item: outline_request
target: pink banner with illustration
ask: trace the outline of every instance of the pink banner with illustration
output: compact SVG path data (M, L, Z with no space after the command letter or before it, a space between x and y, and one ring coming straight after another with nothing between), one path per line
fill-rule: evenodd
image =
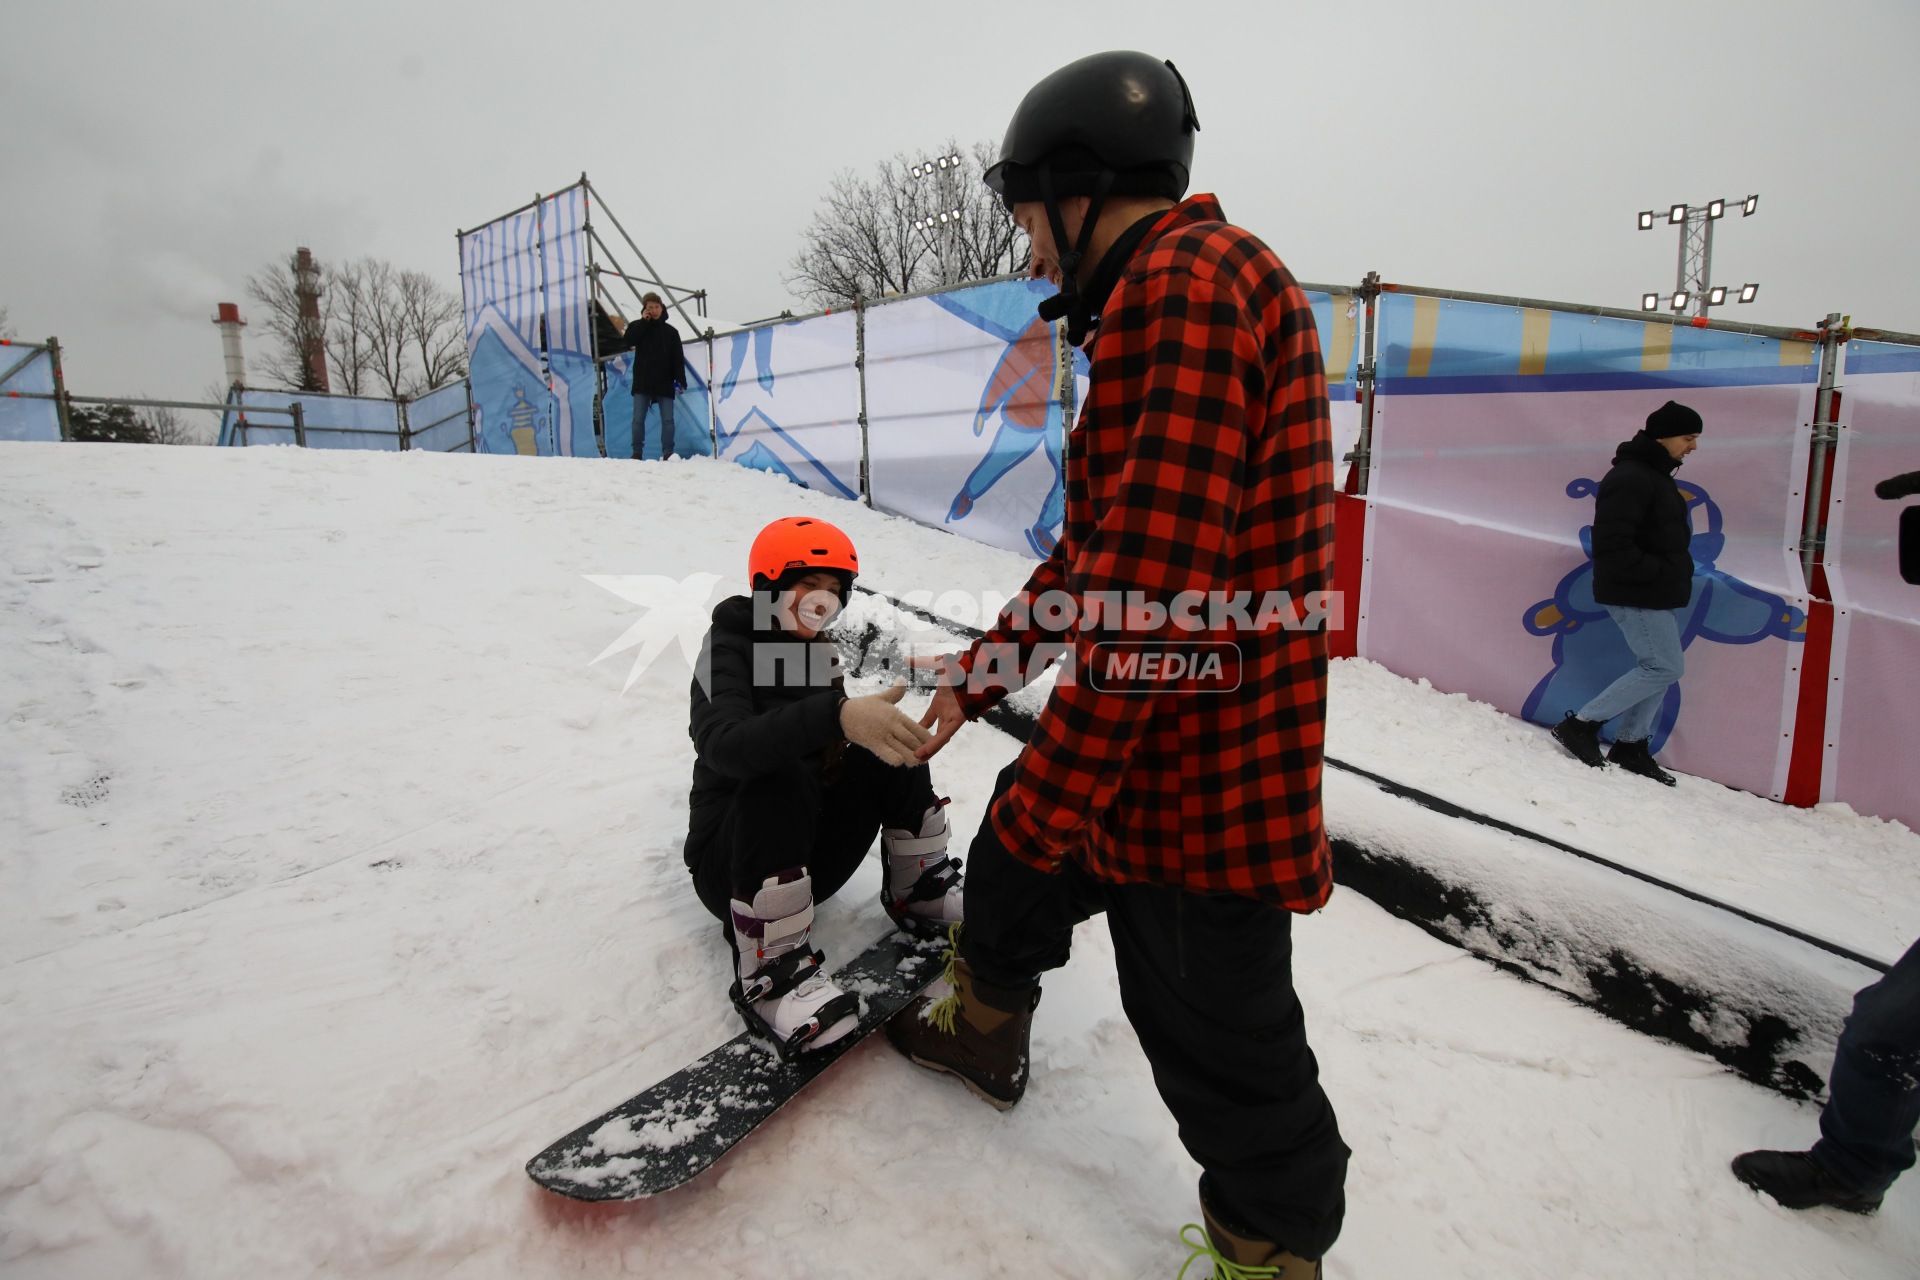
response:
M1765 351L1717 353L1723 367L1635 372L1602 369L1516 376L1503 371L1451 377L1432 355L1415 376L1385 377L1375 411L1365 581L1357 639L1359 655L1546 725L1575 710L1631 667L1634 658L1591 590L1591 526L1596 485L1649 412L1671 398L1697 409L1705 423L1701 447L1676 475L1693 524L1694 591L1680 618L1687 670L1656 720L1652 748L1676 768L1777 798L1784 793L1805 634L1806 598L1796 557L1814 386L1812 361L1778 343ZM1638 359L1637 337L1622 344Z

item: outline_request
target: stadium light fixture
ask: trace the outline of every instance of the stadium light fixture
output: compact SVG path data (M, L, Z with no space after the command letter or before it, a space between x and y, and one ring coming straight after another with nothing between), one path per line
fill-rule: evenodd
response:
M1738 298L1738 302L1743 304L1753 302L1757 294L1758 283L1747 283L1741 288Z
M1715 286L1709 291L1708 300L1708 306L1719 306L1724 305L1726 301L1727 289L1722 286Z
M1641 310L1649 312L1657 311L1661 296L1657 293L1650 292L1643 294L1641 301Z
M1743 204L1742 212L1744 216L1751 216L1755 213L1757 206L1757 194L1752 194L1747 197Z
M1690 293L1684 290L1674 292L1671 301L1671 309L1677 313L1685 310L1690 300Z
M1640 230L1649 230L1653 228L1656 216L1653 210L1641 211L1638 217L1638 226Z
M1684 204L1676 204L1671 207L1669 214L1669 225L1677 225L1684 224L1687 218L1688 207Z
M1717 198L1710 201L1707 207L1707 217L1717 220L1725 215L1725 201Z

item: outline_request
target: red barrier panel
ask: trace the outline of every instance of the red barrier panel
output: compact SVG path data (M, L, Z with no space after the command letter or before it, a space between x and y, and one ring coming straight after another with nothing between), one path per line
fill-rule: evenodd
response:
M1335 494L1335 537L1333 567L1333 586L1340 604L1335 626L1329 629L1329 654L1334 658L1356 656L1358 613L1364 566L1364 545L1366 502L1364 498L1347 494Z

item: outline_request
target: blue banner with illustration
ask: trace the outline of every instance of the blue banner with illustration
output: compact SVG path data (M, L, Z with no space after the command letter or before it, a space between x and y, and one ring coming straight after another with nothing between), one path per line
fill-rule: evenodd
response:
M548 456L599 456L593 411L596 388L586 226L588 203L585 187L576 186L460 236L461 272L477 438L482 452Z

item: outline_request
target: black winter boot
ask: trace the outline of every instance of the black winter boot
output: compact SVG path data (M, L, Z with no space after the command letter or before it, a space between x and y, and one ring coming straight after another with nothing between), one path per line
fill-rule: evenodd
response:
M1598 768L1604 767L1604 760L1600 749L1598 736L1601 724L1583 720L1570 713L1550 731L1552 736L1572 755L1587 765Z
M1657 763L1649 750L1647 740L1631 741L1615 741L1606 757L1609 762L1631 773L1652 779L1670 787L1677 785L1675 777L1661 768Z
M1792 1209L1831 1207L1858 1214L1873 1214L1881 1207L1882 1194L1863 1192L1843 1182L1805 1152L1759 1150L1742 1154L1732 1161L1732 1171L1742 1183L1771 1197L1784 1207Z

